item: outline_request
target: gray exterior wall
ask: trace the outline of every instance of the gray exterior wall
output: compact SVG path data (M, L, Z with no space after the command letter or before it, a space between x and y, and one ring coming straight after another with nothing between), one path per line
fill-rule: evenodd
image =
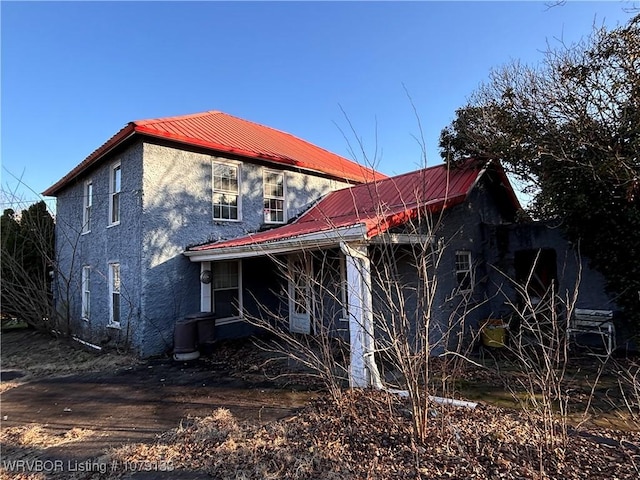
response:
M59 328L91 343L127 349L134 347L140 312L141 279L140 270L141 251L138 247L141 243L141 185L142 143L136 143L91 171L61 193L57 199L56 228L56 247L58 270L55 282L56 308L60 314ZM109 298L108 265L112 262L121 264L121 318L120 329L107 327L109 320ZM120 199L120 225L109 225L109 193L111 168L117 160L121 162L122 181ZM81 273L83 265L91 267L90 280L91 299L89 320L81 319L82 296ZM91 231L82 234L85 182L90 179L93 184L93 203L91 215Z
M191 262L181 254L187 246L225 238L232 238L265 228L263 217L263 169L284 170L275 165L264 165L234 158L241 166L242 221L213 221L212 202L212 161L225 158L155 143L138 141L125 149L102 160L100 164L58 195L56 237L59 268L55 289L57 309L61 312L60 328L65 330L67 323L72 334L88 342L103 346L112 346L132 351L143 358L171 351L175 321L183 316L200 311L199 264ZM345 182L294 171L286 171L287 217L292 218L329 191L346 186ZM121 263L121 329L108 328L109 311L108 265L111 261ZM108 227L110 166L121 160L122 183L120 224ZM91 317L89 321L81 319L82 290L81 285L82 265L91 265ZM93 182L92 232L82 234L84 183L90 178ZM251 331L243 321L225 326L221 333L227 336L240 335ZM247 262L245 268L250 268L253 263Z
M617 306L611 296L607 294L605 278L597 271L591 268L587 259L581 256L579 250L563 236L561 229L544 223L507 224L499 227L485 226L485 235L487 239L487 261L492 268L489 273L490 280L487 286L488 295L496 298L491 307L491 313L499 315L504 311L504 306L499 303L506 297L515 298L516 292L510 278L515 278L515 256L517 252L525 250L548 249L555 251L557 263L557 280L558 294L563 298L572 297L577 286L578 296L575 308L610 310L617 310Z
M588 260L580 256L575 246L566 240L560 229L536 222L514 223L514 218L504 206L502 199L488 183L482 180L469 196L466 202L449 210L442 216L434 235L434 240L442 249L438 268L429 278L438 278L430 321L429 339L433 354L442 354L446 349L463 351L474 347L473 339L478 332L481 320L493 318L507 319L513 312L509 302L517 305L517 292L513 282L516 278L515 256L518 251L548 249L556 253L557 293L562 299L571 296L578 284L577 308L617 310L615 302L606 291L604 278L600 273L590 268ZM411 320L407 335L412 336L416 331L415 322L424 322L426 306L423 297L422 284L415 267L416 254L409 247L397 248L392 257L388 256L389 248L373 247L371 251L376 270L374 286L374 309L381 321L406 316ZM460 251L471 252L474 285L472 292L460 293L456 276L456 254ZM390 295L388 277L390 272L404 287ZM398 304L402 304L404 314L398 315ZM387 262L386 271L383 263Z
M228 161L229 159L208 154L188 151L163 145L144 143L142 235L142 329L145 336L138 341L141 356L145 357L167 351L171 348L174 322L189 313L200 312L199 264L191 262L181 254L187 246L216 240L233 238L265 228L263 212L263 169L284 170L274 165L241 162L241 221L222 221L213 219L212 194L212 167L214 161ZM313 202L333 189L344 187L346 183L294 171L286 171L286 195L288 219L305 210ZM219 334L227 338L253 331L242 321L219 328ZM247 282L251 273L247 271L243 278Z
M374 273L374 313L380 322L406 323L409 342L417 348L423 348L420 341L414 338L419 324L426 322L428 303L425 297L430 289L434 289L432 307L429 319L429 343L434 355L440 354L447 349L464 349L470 347L471 331L476 330L480 320L488 315L488 308L485 289L487 283L486 272L486 245L483 229L485 223L497 225L513 220L507 212L502 212L492 188L484 181L480 181L464 203L434 216L416 226L409 226L398 233L420 233L433 238L434 245L405 246L392 248L388 246L370 248ZM458 251L470 251L475 273L475 286L471 292L460 293L456 273L456 255ZM438 257L437 268L420 271L416 267L417 259L431 251L434 259ZM433 282L435 278L435 285L425 286L424 281Z

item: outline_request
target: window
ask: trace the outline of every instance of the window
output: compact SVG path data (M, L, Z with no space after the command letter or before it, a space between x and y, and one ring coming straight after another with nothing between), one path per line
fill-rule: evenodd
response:
M213 218L217 220L240 220L239 199L239 165L226 163L214 162L212 174L213 184Z
M82 279L81 277L82 284L82 318L85 320L89 320L90 316L90 274L91 268L88 266L82 266Z
M121 164L118 163L111 167L110 184L110 202L109 206L110 224L112 225L120 223L120 204L121 182Z
M83 224L82 233L87 233L91 231L91 214L93 199L93 188L92 181L90 180L85 183L84 192L84 199L83 220Z
M241 293L241 284L240 261L222 261L213 263L213 281L212 285L213 295L212 307L217 319L236 319L240 318L242 300Z
M283 172L265 170L263 176L264 206L264 218L267 223L285 223L285 177Z
M459 291L468 291L472 290L472 269L471 252L467 251L457 251L455 258L455 269L458 286Z
M120 294L121 288L120 263L111 263L109 266L109 283L110 305L110 315L109 322L110 326L119 327L121 318L121 301Z

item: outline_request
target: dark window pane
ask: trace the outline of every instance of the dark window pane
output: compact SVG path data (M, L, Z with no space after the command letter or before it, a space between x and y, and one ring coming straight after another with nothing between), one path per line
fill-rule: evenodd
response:
M115 324L120 322L120 294L118 293L114 293L112 294L113 310L113 316L112 320Z
M214 311L217 318L235 317L239 316L238 303L239 299L238 297L238 289L230 289L226 290L216 290L214 293Z
M111 222L114 223L118 222L120 220L119 203L119 195L120 194L116 193L112 195L112 215Z

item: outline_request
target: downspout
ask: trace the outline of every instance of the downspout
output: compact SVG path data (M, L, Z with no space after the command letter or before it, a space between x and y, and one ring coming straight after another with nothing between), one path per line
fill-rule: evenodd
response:
M374 355L375 351L375 334L373 317L370 262L367 252L366 246L357 245L352 246L344 242L340 242L340 247L347 260L348 303L350 338L350 387L355 388L363 388L372 387L382 390L383 386Z

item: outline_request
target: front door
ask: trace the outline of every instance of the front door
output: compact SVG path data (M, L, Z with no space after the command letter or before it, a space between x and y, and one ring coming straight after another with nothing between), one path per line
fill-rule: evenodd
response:
M309 334L311 333L311 295L312 293L310 285L311 275L311 265L310 258L302 254L297 254L289 256L288 267L289 272L288 277L289 286L288 288L289 304L290 332Z

